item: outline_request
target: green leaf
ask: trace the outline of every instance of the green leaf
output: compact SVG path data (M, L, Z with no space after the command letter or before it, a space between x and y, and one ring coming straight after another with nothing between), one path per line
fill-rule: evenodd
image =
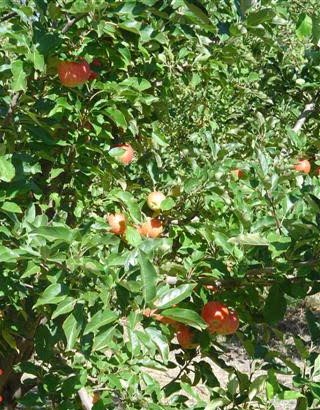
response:
M59 303L56 309L53 313L51 318L54 319L59 316L70 312L74 309L75 304L77 301L77 300L71 297L67 297L66 299Z
M296 34L299 40L302 40L307 37L311 37L312 33L313 23L312 18L307 15L307 14L304 13L300 15L297 25L296 30Z
M280 387L277 379L275 375L275 373L273 369L270 369L268 372L268 377L266 381L266 388L267 398L268 400L272 400L277 392L280 390Z
M247 18L247 24L250 26L257 26L266 22L271 21L275 16L275 12L274 10L270 8L265 8L267 9L263 9L256 11L254 11L249 14Z
M35 49L27 55L27 59L31 62L33 63L35 69L41 71L39 72L43 72L45 67L44 56L41 54Z
M320 375L320 353L317 358L316 358L314 362L313 375L315 377Z
M21 278L25 278L33 276L40 273L41 269L39 265L35 264L31 261L29 261L27 267L25 271L21 277Z
M146 304L150 303L154 299L156 295L156 291L157 273L153 265L149 260L144 252L140 250L138 260L140 267L141 273L143 298L144 298Z
M296 399L304 397L305 396L301 393L297 391L287 390L285 390L277 395L280 400L296 400Z
M169 348L168 344L167 339L162 333L161 331L152 327L149 327L145 329L145 331L150 337L152 341L157 347L164 363L164 364L168 364L169 354Z
M0 180L4 181L5 182L10 182L15 176L15 168L10 161L2 156L0 158Z
M104 350L110 347L110 343L116 332L116 328L115 326L108 329L102 333L95 336L92 348L93 352L94 351Z
M64 289L62 285L58 283L55 283L48 286L41 295L38 300L34 306L35 307L48 304L56 304L60 302L66 298L66 296L62 293L64 293Z
M210 227L208 228L209 232L211 232L213 234L214 238L214 240L217 246L222 248L226 253L228 253L232 254L233 252L234 246L230 244L229 239L224 233L215 231L211 231Z
M194 284L184 284L175 288L167 290L167 291L162 294L159 298L155 300L154 305L156 307L159 309L163 309L171 307L171 306L180 302L190 296L193 290L196 285Z
M281 320L282 320L285 314L287 305L285 297L278 284L275 284L270 288L268 296L266 300L263 313L266 320L269 324L275 324Z
M309 310L307 310L306 313L306 318L311 338L314 343L319 343L320 339L320 324L316 316Z
M112 121L114 121L117 126L125 130L126 128L127 130L127 122L125 117L123 113L119 110L113 107L110 107L103 111Z
M129 192L125 191L117 191L114 196L123 202L128 210L129 213L132 218L135 222L140 222L141 220L141 211L133 196Z
M11 63L11 71L13 75L12 84L11 82L11 87L14 92L21 91L26 91L27 83L26 78L26 74L23 69L23 63L20 59Z
M63 323L62 326L67 341L66 350L72 350L74 346L77 341L81 331L83 320L80 314L78 313L81 312L76 310L67 317Z
M0 262L8 262L6 263L16 262L20 255L20 252L17 250L11 249L4 246L0 246Z
M170 210L171 209L175 206L175 202L172 198L168 197L170 198L167 198L162 201L160 206L161 210L166 211Z
M269 242L269 249L272 253L272 257L277 257L283 253L287 251L290 246L291 242L291 238L280 235L273 232L270 232L267 237L267 239Z
M16 203L12 202L5 202L1 205L1 209L8 212L17 213L22 213L22 210Z
M249 392L248 394L249 400L253 400L264 388L266 382L267 376L265 375L260 375L252 382L249 388Z
M312 30L312 39L314 45L319 46L320 36L320 18L315 16L313 16L312 19L313 19Z
M255 0L239 0L239 4L240 10L243 16L253 5Z
M65 227L50 226L44 227L45 226L37 228L32 232L38 235L45 237L48 241L61 240L70 243L73 241L75 236L76 232L70 229Z
M297 403L295 409L296 410L307 410L308 408L308 402L306 397L300 397L299 399L298 397Z
M137 229L131 226L127 226L125 234L126 239L129 245L135 247L139 246L142 242L142 240L141 236L137 230Z
M1 330L1 333L2 337L5 341L11 348L11 349L16 350L19 354L19 351L17 347L15 338L14 337L9 331L9 329L5 328Z
M113 148L112 148L108 151L109 155L115 158L116 158L122 155L126 152L125 149L124 149L120 147L115 147Z
M110 310L106 310L104 311L100 311L95 314L85 328L84 332L84 336L85 335L91 332L95 333L98 329L114 321L118 318L118 314L115 312Z
M132 20L133 21L126 21L122 23L118 24L119 28L120 28L133 33L136 34L140 34L141 25L142 24L136 21Z
M119 83L122 85L130 86L141 92L151 88L151 83L147 80L143 78L134 77L130 77Z
M201 10L201 8L196 5L192 2L190 1L184 0L184 2L191 12L204 23L208 25L211 25L211 21L210 20L205 12Z
M181 323L188 325L197 329L200 330L207 328L207 325L199 315L199 314L194 311L189 309L177 308L171 308L163 311L161 313L163 316L168 317Z
M245 234L241 234L235 237L230 238L228 241L230 243L241 245L262 246L268 246L269 244L268 240L264 238L259 234L257 233L249 233Z
M298 337L294 337L294 340L295 346L300 355L300 357L304 360L306 360L308 358L309 354L308 349L307 349L303 340Z
M208 403L204 409L205 410L212 410L221 409L228 405L230 402L230 400L228 398L224 397L223 398L219 398L211 400L210 403Z

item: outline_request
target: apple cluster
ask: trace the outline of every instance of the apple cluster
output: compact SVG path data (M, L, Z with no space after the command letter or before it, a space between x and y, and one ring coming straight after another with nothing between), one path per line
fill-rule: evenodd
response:
M201 312L201 316L207 324L207 330L209 334L231 335L237 331L239 326L239 319L235 310L229 308L223 303L219 301L210 301L204 305ZM199 344L196 339L196 335L190 326L178 322L168 317L166 317L158 313L156 309L146 309L143 313L146 317L150 317L164 324L171 325L174 329L176 333L176 337L178 342L183 349L195 349Z
M140 235L145 237L152 238L157 238L162 234L163 230L163 226L162 221L156 218L152 218L148 217L145 222L138 226L136 228ZM106 217L110 226L110 231L117 235L123 235L126 231L127 224L127 220L126 216L122 213L117 213L113 214L110 214ZM159 211L161 206L161 202L166 198L164 194L155 190L154 192L150 193L147 199L147 203L150 209L154 211Z

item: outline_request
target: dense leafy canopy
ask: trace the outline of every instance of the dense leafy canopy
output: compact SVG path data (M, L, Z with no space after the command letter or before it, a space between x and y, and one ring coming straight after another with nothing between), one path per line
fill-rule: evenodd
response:
M84 406L82 392L101 392L93 409L186 409L188 397L196 409L249 408L270 403L274 400L297 400L297 410L320 407L319 358L300 337L295 339L296 347L308 367L303 371L281 351L267 349L270 338L284 338L276 324L285 317L287 306L319 291L320 193L319 122L316 115L299 117L308 103L310 112L316 110L319 97L320 16L317 1L279 0L164 0L116 1L94 0L42 0L24 1L0 0L0 109L1 117L0 152L0 369L0 392L8 406L15 402L13 396L20 386L21 374L33 375L23 382L20 403L26 408L79 409ZM238 338L252 359L262 359L265 372L252 379L224 362L222 355L231 339L209 335L200 314L204 303L217 299L237 311L240 319ZM78 88L63 87L56 72L58 61L80 62L86 59L95 75ZM191 326L200 345L197 349L182 351L174 340L174 328L143 314L147 308L159 310L163 316ZM154 239L141 236L135 228L149 217L161 219L165 233ZM124 236L111 233L106 215L118 212L126 214L127 228ZM164 389L150 369L166 370L172 368L183 369ZM145 201L154 189L167 195L159 211L151 211ZM135 151L135 161L125 166L116 159L124 152L117 145L130 143ZM208 358L230 373L228 385L221 387ZM312 343L319 344L320 329L311 310L307 314ZM293 170L298 159L308 159L312 165L309 175ZM281 383L279 373L294 377L294 389ZM199 396L192 387L202 382L206 398ZM192 361L194 376L183 372ZM215 294L203 285L216 285ZM239 168L243 175L232 172Z

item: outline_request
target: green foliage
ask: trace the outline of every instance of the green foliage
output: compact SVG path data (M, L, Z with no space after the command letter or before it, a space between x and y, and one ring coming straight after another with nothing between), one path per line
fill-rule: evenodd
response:
M219 1L149 0L112 2L75 0L18 2L9 0L0 2L0 127L0 366L5 372L0 378L0 393L8 406L16 402L13 393L21 388L20 377L25 373L34 376L24 381L19 401L24 408L81 409L79 390L98 391L101 395L93 410L112 408L170 410L191 407L196 409L239 408L274 408L279 400L295 400L297 410L320 407L320 360L311 343L295 337L293 344L304 366L297 364L280 349L269 349L270 338L285 339L276 324L285 317L287 306L319 291L319 234L320 182L316 169L319 164L319 121L312 115L301 130L292 129L307 103L318 103L320 20L318 3L310 0L302 7L299 1ZM200 313L204 303L218 299L237 311L241 322L236 341L242 344L253 363L261 363L262 374L244 374L224 359L231 338L208 334ZM63 87L57 75L57 61L74 61L87 60L97 77L76 88ZM162 316L190 326L200 346L183 352L174 341L175 328L144 314L147 308L156 309ZM149 217L160 217L165 230L161 238L150 239L140 235L135 227ZM125 213L129 223L124 236L112 235L105 216L115 212ZM168 195L155 215L146 205L147 195L155 189ZM116 145L130 142L136 152L134 161L126 167L116 160L123 152ZM320 330L316 315L308 310L306 317L312 343L319 344ZM296 172L292 167L301 157L310 159L312 170L308 175ZM174 369L176 375L165 386L156 374ZM212 362L229 374L226 385L216 375ZM204 384L205 397L199 394L194 386ZM290 387L281 381L284 374L291 378ZM217 293L204 288L206 284L215 285ZM233 172L240 168L245 175L238 178Z

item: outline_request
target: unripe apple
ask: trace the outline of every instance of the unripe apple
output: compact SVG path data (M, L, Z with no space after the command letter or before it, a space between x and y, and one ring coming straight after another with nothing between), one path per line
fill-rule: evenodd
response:
M182 324L181 323L177 329L176 337L180 345L183 349L192 349L197 347L198 343L194 343L195 335L191 328Z
M126 218L124 214L120 213L115 213L117 214L110 214L107 216L108 222L111 228L110 231L115 234L120 235L124 234L124 233L126 229Z
M301 159L296 163L294 167L296 171L301 172L308 174L309 174L311 169L311 165L309 161L306 159Z
M124 150L124 152L123 154L116 157L117 161L121 162L122 164L127 165L131 163L134 157L135 152L130 144L126 143L124 144L120 144L115 146Z
M151 238L155 238L159 236L163 231L163 226L161 221L155 218L148 218L146 222L145 222L137 228L140 235L145 236Z
M84 60L80 62L66 62L60 61L57 66L58 74L61 82L63 86L70 87L75 87L83 84L89 79L91 74L91 70L89 64Z
M147 202L149 208L154 211L160 210L161 203L166 199L165 195L162 192L158 191L154 191L148 195Z

